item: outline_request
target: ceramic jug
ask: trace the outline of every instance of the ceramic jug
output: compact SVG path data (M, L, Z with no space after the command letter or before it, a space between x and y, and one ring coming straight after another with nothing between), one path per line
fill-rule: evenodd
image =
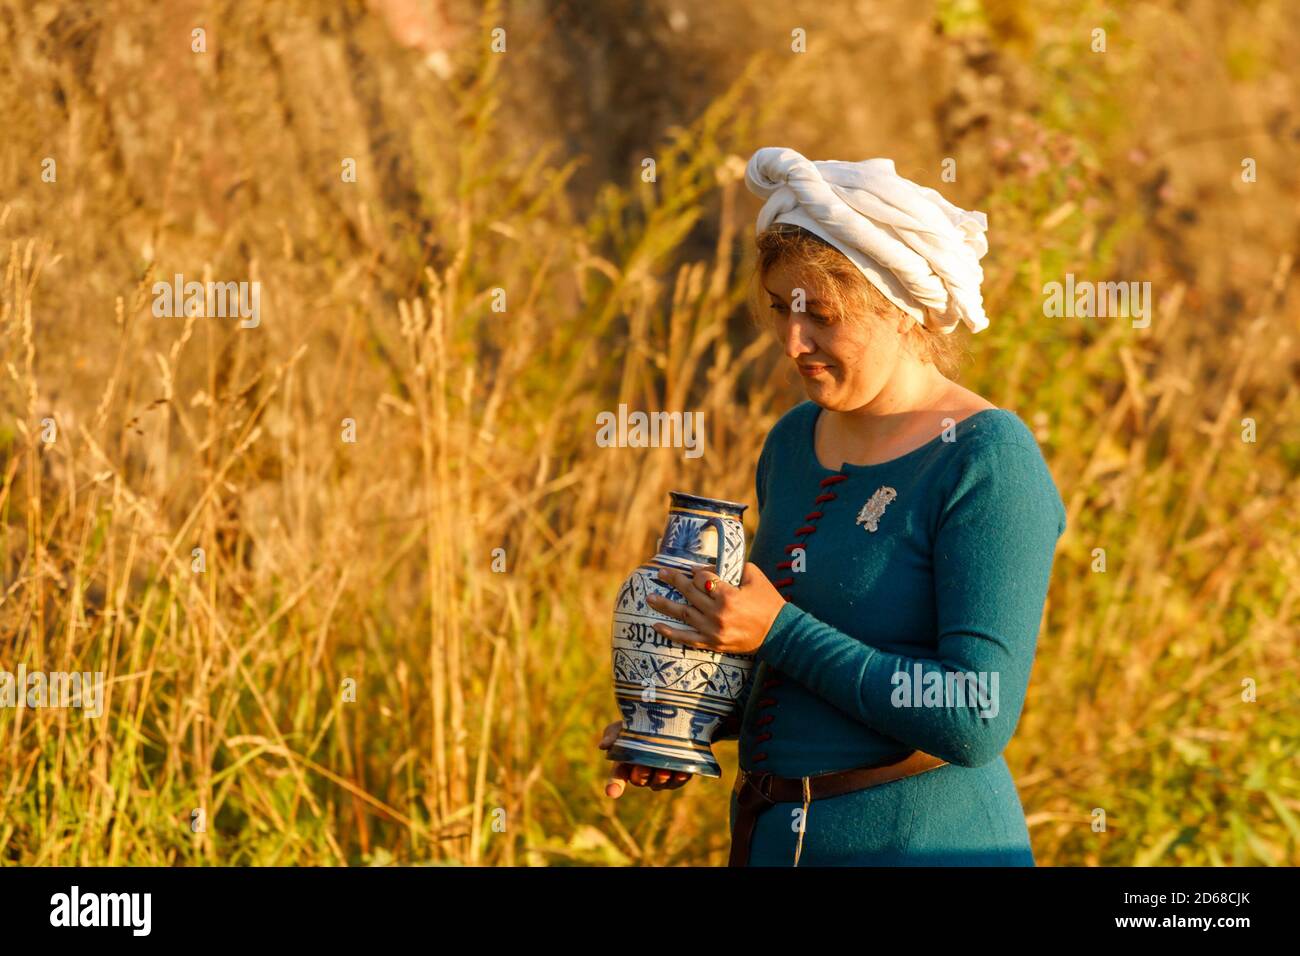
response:
M607 759L714 777L722 773L709 745L720 723L737 708L743 708L754 664L754 655L725 654L694 648L663 637L652 628L657 621L688 632L693 629L648 605L646 595L655 593L677 603L688 603L681 594L656 576L664 567L688 571L705 567L732 585L739 586L745 561L745 538L741 517L748 505L671 491L669 513L656 555L629 575L618 595L614 611L612 643L615 695L624 725L608 752Z

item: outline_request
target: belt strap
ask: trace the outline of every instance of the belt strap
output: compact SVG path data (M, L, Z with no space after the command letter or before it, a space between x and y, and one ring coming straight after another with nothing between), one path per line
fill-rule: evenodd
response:
M810 797L815 801L877 786L943 766L947 761L917 750L897 760L886 763L799 778L779 777L764 771L740 771L736 780L737 806L728 867L748 866L750 846L758 815L778 802L802 802L804 798L804 780L808 780Z

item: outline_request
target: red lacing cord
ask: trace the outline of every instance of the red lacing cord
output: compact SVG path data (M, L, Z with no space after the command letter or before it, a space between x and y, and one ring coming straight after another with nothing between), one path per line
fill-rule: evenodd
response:
M846 474L835 474L823 479L819 482L819 487L825 488L848 479ZM795 533L796 537L807 537L817 530L815 525L809 523L799 528ZM820 505L837 497L833 492L822 492L815 498L815 505ZM776 706L778 702L774 697L765 697L758 700L757 708L767 708ZM769 677L762 685L763 691L781 686L781 680ZM795 577L786 577L774 582L774 586L778 588L787 587L795 583ZM755 726L759 727L772 723L775 715L767 714L755 720ZM821 518L824 513L820 510L813 510L804 517L805 522L812 522ZM806 547L806 541L785 546L784 550L787 555L797 550ZM755 737L755 742L760 743L772 739L772 732L764 732ZM786 570L793 567L793 560L787 560L777 564L777 570ZM752 755L751 761L756 763L767 759L766 751Z
M776 706L778 702L774 697L765 697L758 700L757 708L767 708ZM774 715L766 714L755 721L755 726L760 727L774 722ZM762 684L762 690L778 687L782 682L776 678L769 678ZM755 738L756 743L764 742L773 738L772 732L764 732ZM756 762L767 760L767 755L765 751L752 756L751 761Z
M848 476L842 473L828 476L819 481L819 487L823 488L836 484L841 481L847 480ZM806 537L814 533L817 529L814 524L808 523L795 530L796 537ZM774 586L778 588L783 588L794 584L796 579L792 575L773 582ZM831 492L823 492L816 497L815 504L820 504L835 499L836 495ZM806 548L806 542L798 542L785 546L784 552L791 555L796 549ZM805 516L805 522L812 522L822 517L824 513L820 510L814 510ZM787 570L793 567L793 561L784 561L777 564L777 570Z

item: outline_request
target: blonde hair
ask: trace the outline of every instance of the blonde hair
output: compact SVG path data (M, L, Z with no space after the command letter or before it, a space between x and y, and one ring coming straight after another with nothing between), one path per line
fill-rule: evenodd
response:
M771 270L780 264L789 264L816 282L826 311L838 321L862 321L867 317L889 322L895 329L899 317L907 315L886 297L836 248L802 227L789 224L778 224L760 234L756 241L759 308L754 315L763 314L766 303L761 301L762 281ZM928 329L908 316L907 328L901 335L904 347L921 362L933 364L946 377L952 378L958 371L966 352L963 340L959 340L960 328L949 334Z

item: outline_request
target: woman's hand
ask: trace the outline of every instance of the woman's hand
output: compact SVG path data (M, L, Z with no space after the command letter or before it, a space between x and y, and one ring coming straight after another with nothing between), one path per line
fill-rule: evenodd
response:
M613 775L606 784L606 795L612 798L617 798L624 792L626 780L636 786L649 786L652 790L677 789L690 780L693 774L680 771L672 771L621 762L616 765ZM612 723L606 727L598 744L599 749L607 750L611 747L623 725L621 720Z
M756 651L762 644L773 622L786 602L784 598L755 564L745 563L740 588L732 586L711 571L697 568L693 573L664 568L659 570L658 579L672 586L686 598L687 604L670 601L652 593L646 599L657 611L684 623L698 633L658 623L654 625L656 632L672 640L691 646L728 654L747 654ZM711 591L704 590L711 580Z

